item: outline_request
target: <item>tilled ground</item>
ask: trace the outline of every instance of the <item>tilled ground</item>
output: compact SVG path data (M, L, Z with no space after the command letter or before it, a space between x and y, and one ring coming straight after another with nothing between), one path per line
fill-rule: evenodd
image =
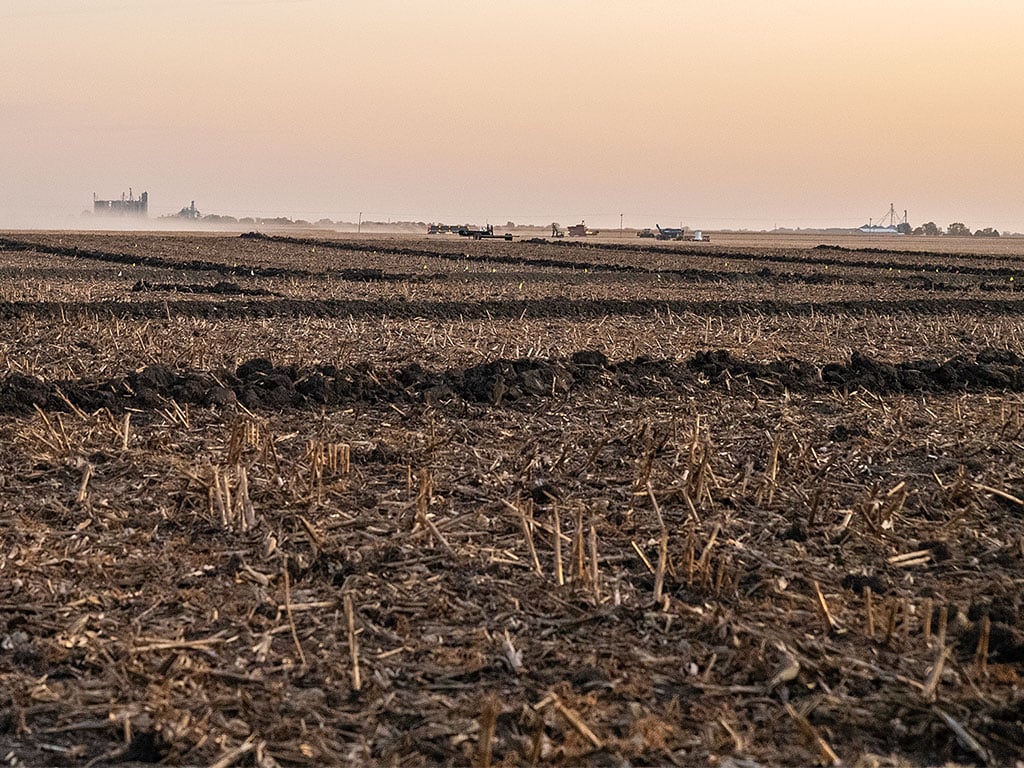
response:
M600 241L585 246L422 239L32 234L0 238L0 446L0 756L10 765L96 765L114 762L274 766L338 764L688 765L1013 763L1024 758L1024 414L1021 304L1012 281L1024 255L861 250L854 241L819 248L650 246Z

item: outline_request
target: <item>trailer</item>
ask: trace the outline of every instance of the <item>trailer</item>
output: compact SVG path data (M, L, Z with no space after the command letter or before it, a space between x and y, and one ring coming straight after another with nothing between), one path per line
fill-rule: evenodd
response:
M428 224L427 234L449 234L447 233L457 234L462 225L455 225L435 223Z
M514 236L510 233L500 234L495 234L493 230L493 225L487 225L484 229L468 226L463 227L458 230L459 235L465 237L469 237L476 240L485 239L503 239L507 241L512 241Z

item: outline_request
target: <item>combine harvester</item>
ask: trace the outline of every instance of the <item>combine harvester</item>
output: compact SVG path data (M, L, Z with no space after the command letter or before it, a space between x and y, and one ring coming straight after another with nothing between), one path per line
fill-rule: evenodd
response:
M569 226L567 232L570 237L582 237L598 235L599 234L599 230L588 229L584 221L579 224Z

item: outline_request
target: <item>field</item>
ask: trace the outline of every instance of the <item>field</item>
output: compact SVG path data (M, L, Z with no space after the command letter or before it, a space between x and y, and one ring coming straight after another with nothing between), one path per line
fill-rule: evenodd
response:
M0 235L0 753L4 765L426 765L831 765L1014 764L1024 753L1024 240L723 236L710 243L665 243L605 236L581 241L470 241L456 237L12 232Z

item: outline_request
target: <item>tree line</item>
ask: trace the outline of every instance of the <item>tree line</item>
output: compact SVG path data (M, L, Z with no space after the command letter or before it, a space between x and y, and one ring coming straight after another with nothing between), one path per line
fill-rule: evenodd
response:
M972 232L970 228L960 221L949 224L944 233L934 222L928 222L913 229L907 224L902 224L897 228L905 234L932 236L939 236L944 234L950 236L965 237L969 236L978 237L1000 237L1000 232L996 229L989 227Z

